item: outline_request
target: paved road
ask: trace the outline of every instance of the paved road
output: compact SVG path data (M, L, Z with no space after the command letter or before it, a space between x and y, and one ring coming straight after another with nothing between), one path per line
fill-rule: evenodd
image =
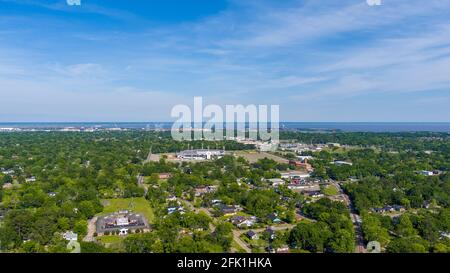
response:
M365 247L363 235L361 226L362 222L361 218L357 213L355 208L351 200L348 195L344 192L340 184L335 181L332 181L333 185L338 189L340 193L344 198L345 202L349 208L351 220L354 226L355 234L355 239L356 245L355 252L358 253L365 253L367 252Z
M96 227L95 225L97 221L97 217L93 217L93 218L89 220L88 225L88 230L87 234L83 239L84 242L91 242L95 240L94 234L96 229Z
M137 176L137 180L138 186L144 189L144 197L146 197L148 191L148 187L147 187L144 182L144 178L141 173Z
M252 252L251 250L244 241L241 240L240 237L243 232L239 230L233 230L233 236L234 240L246 253L250 253Z
M148 190L149 189L145 186L144 179L144 178L142 174L140 174L137 176L137 180L138 186L144 189L144 197L146 197ZM152 155L151 149L150 149L147 157L146 160L143 161L143 165L149 162L150 162Z
M144 160L143 164L150 162L152 157L152 152L150 147L150 149L148 155L146 159L147 160Z
M356 240L356 247L355 251L358 253L365 253L367 252L365 247L364 240L362 232L361 224L361 220L360 216L352 212L351 211L350 215L355 228Z

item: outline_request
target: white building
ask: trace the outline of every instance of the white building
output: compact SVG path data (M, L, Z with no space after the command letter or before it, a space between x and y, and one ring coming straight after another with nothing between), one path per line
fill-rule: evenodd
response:
M119 217L121 218L117 218L116 221L116 225L119 226L125 226L129 225L129 221L128 217Z
M311 156L297 156L298 160L302 161L303 163L306 159L308 161L313 159L313 157Z
M258 150L262 152L275 151L278 149L278 143L268 142L258 142L256 145Z
M281 178L284 179L290 179L288 180L295 179L303 179L311 177L309 173L295 171L291 171L289 172L281 172Z
M63 238L68 241L77 241L78 239L78 234L77 234L72 231L68 231L63 234Z
M11 175L15 173L15 171L13 170L6 170L1 172L6 175Z
M222 150L215 150L203 149L199 149L197 150L187 150L177 153L177 157L178 159L187 160L209 160L215 158L220 158L224 156L226 151Z
M271 184L273 187L277 187L281 185L284 185L286 183L283 179L277 178L273 178L271 179L267 179L267 182Z
M336 160L336 161L333 162L334 165L340 166L345 165L351 166L354 164L350 162Z
M166 201L177 201L177 197L173 195L169 196L167 199L166 197Z
M36 177L32 176L33 177L30 177L24 180L28 183L31 182L36 182Z
M422 175L428 176L432 176L435 174L433 173L435 172L431 171L424 170L420 172Z

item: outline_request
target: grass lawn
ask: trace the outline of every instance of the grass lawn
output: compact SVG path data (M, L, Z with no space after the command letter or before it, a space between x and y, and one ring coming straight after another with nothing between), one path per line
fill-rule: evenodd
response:
M110 199L103 199L102 202L104 204L104 208L103 212L98 215L104 215L116 212L120 210L127 210L132 211L136 213L142 213L145 217L149 223L152 223L154 219L154 214L153 210L150 205L150 204L145 198L141 197L134 198L130 198Z
M243 157L251 163L255 163L256 162L260 159L262 159L266 158L271 159L277 162L278 163L287 163L290 161L286 159L266 152L248 151L249 150L245 151L237 151L233 153L238 157L241 156Z
M333 196L339 194L339 192L337 188L333 185L329 185L325 187L324 187L322 192L324 192L322 193L329 196Z
M111 249L113 252L117 250L118 252L122 248L124 237L117 235L111 235L109 236L104 236L96 237L96 240L103 245L109 249Z
M234 248L237 252L238 253L246 253L246 251L240 247L241 246L234 241L236 240L233 240L231 246L231 248Z
M115 235L111 235L107 236L102 236L96 237L96 240L104 244L117 244L122 242L124 238L123 236Z

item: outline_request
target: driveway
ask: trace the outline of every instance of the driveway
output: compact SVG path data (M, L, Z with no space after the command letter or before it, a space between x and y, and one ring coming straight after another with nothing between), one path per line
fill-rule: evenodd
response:
M94 234L96 230L96 227L97 217L93 217L93 218L89 220L88 225L88 230L87 234L83 239L84 242L93 242L95 239Z

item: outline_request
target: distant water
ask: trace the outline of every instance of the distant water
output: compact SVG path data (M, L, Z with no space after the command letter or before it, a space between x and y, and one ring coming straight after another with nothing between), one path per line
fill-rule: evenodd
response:
M450 133L450 122L433 122L429 123L425 122L341 122L280 122L280 128L288 130L315 131L332 131L355 132L423 132L427 131L432 132L446 132ZM21 123L0 123L0 128L42 129L57 129L69 127L82 128L90 128L95 127L101 129L113 128L136 129L170 129L173 123L169 122L86 122L42 123L30 122L25 122Z
M347 132L450 132L450 122L434 122L430 123L414 122L344 122L288 122L280 124L280 128L293 129L320 130L337 130Z

